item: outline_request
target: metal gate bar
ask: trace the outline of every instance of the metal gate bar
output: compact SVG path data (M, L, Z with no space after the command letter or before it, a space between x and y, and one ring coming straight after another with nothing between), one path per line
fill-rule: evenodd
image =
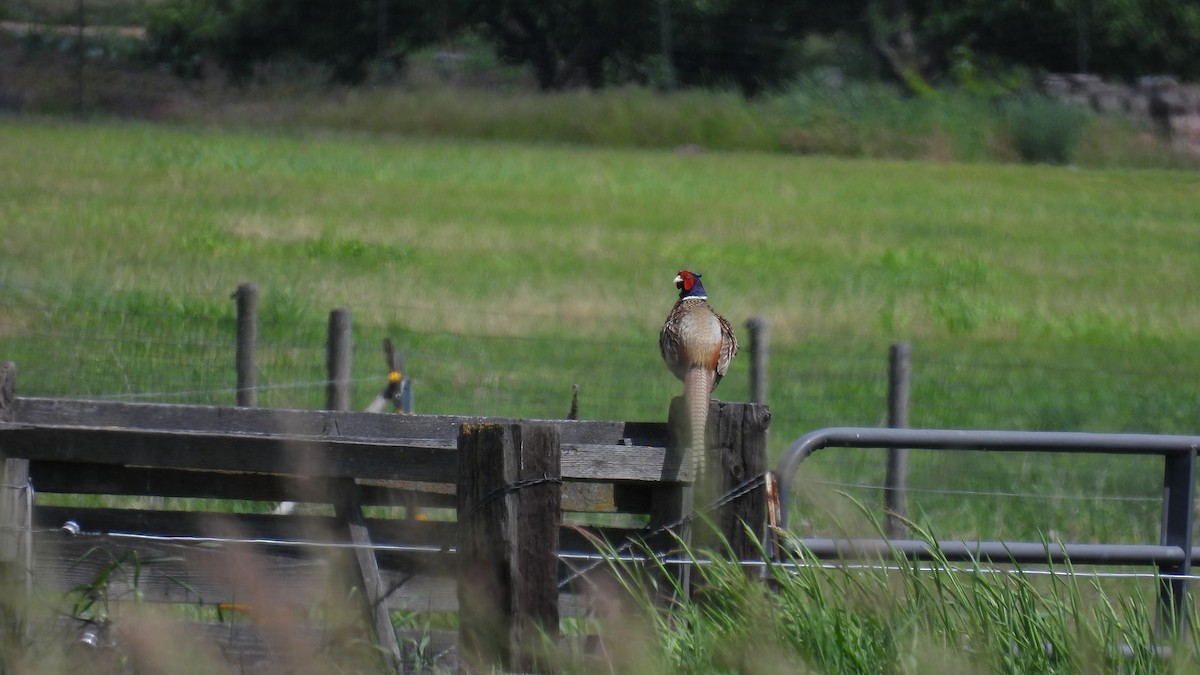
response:
M984 561L1000 563L1071 563L1075 565L1111 565L1178 564L1185 560L1185 550L1176 546L1044 543L1031 542L977 541L942 540L932 544L923 540L803 538L793 541L814 556L824 559L886 560L896 556L920 560L942 559L953 562L967 562Z
M780 488L780 527L788 529L790 491L799 465L815 452L825 447L1036 452L1148 455L1163 458L1162 512L1159 545L1099 544L1072 544L1052 545L997 541L969 542L937 542L942 555L954 554L955 559L984 559L1015 562L1054 562L1067 559L1078 564L1155 565L1160 576L1158 600L1160 630L1181 634L1186 625L1188 581L1193 557L1192 541L1196 461L1200 436L973 430L916 429L864 427L831 427L810 432L793 442L777 464L776 473ZM861 556L866 549L878 554L928 555L932 550L925 542L906 540L812 540L800 540L818 557L836 558Z

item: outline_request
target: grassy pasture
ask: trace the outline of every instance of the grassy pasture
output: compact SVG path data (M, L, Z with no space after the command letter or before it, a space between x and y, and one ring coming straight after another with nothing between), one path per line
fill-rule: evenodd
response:
M324 322L329 308L346 305L356 317L355 406L364 405L382 383L378 341L389 334L407 354L421 412L555 417L565 413L572 383L580 383L585 418L660 419L678 386L659 364L655 333L674 298L671 277L683 265L704 272L713 304L739 328L755 313L772 320L771 389L774 453L805 430L833 424L878 424L884 413L886 346L897 339L914 343L913 425L1193 433L1199 400L1197 314L1200 185L1194 173L866 161L744 153L683 154L528 144L432 141L338 133L257 133L110 123L79 124L8 118L0 121L0 356L18 361L20 393L232 403L233 288L249 279L262 287L260 377L264 405L314 407L322 403ZM731 658L758 659L759 671L795 672L795 653L831 672L923 669L939 665L1000 672L1083 672L1102 667L1117 642L1150 643L1143 615L1148 583L1124 600L1084 587L1060 596L1035 583L926 575L806 577L780 600L767 600L719 568L712 573L731 601L647 621L686 621L694 630L667 631L627 673L649 663L701 672L739 669ZM913 454L914 516L936 535L1153 542L1158 464L1111 458ZM877 493L840 485L881 480L881 453L821 453L803 470L826 481L807 485L804 517L815 531L871 532L873 525L837 489L873 504ZM732 626L764 626L753 655L733 648ZM747 382L743 356L717 394L743 399ZM1067 658L1043 663L1031 654L1048 639ZM1078 618L1080 597L1095 601L1093 621ZM891 585L896 596L883 604L869 588ZM1133 672L1157 667L1140 652ZM964 651L953 637L980 641ZM817 623L790 620L817 611Z
M120 124L77 124L9 119L0 124L0 282L5 287L0 347L21 364L21 391L30 394L130 396L223 403L232 401L232 289L249 279L263 288L260 366L264 405L321 406L325 316L332 306L349 306L356 321L356 407L373 397L381 370L378 341L390 334L408 354L422 412L556 417L565 413L572 383L581 383L584 417L659 419L679 386L659 364L655 334L675 295L670 279L683 266L704 272L713 304L739 328L755 313L772 321L771 392L775 452L808 429L834 424L878 424L884 415L886 347L897 339L914 343L913 425L1192 433L1199 396L1196 384L1200 231L1200 183L1194 173L846 160L747 153L679 154L661 151L437 141L345 134L252 133ZM1050 528L1061 536L1093 537L1117 521L1140 537L1154 531L1153 509L1076 499L1095 492L1126 498L1153 497L1158 467L1117 458L1063 460L915 454L914 487L931 489L916 513L941 529L986 536L997 529L1026 538ZM839 482L879 482L883 456L867 451L813 461L814 470ZM1069 501L1061 525L1046 523L1048 508L1037 499L961 495L991 491ZM745 358L736 361L718 396L744 398L748 379Z

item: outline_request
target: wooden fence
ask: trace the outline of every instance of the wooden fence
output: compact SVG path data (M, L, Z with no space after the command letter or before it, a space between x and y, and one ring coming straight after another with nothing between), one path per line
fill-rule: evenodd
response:
M124 607L160 605L206 609L187 616L188 633L206 635L228 661L245 670L291 663L323 648L329 635L301 624L302 638L280 639L279 625L296 625L291 605L312 602L312 587L345 563L370 640L392 671L421 659L527 670L546 666L544 645L558 643L560 619L585 614L588 575L578 573L613 548L632 541L665 556L689 539L694 478L671 431L683 408L674 402L667 423L556 420L540 421L22 398L14 395L15 367L6 364L0 383L0 454L5 460L0 558L10 587L0 593L5 610L32 618L41 601L71 605L53 625L58 635L101 650L119 638ZM765 405L712 402L708 441L714 449L712 494L725 496L712 518L735 556L759 555L745 529L761 535L765 520L766 437L770 414ZM456 613L458 631L392 629L397 610L429 616ZM288 500L305 505L290 515L270 514L270 502Z

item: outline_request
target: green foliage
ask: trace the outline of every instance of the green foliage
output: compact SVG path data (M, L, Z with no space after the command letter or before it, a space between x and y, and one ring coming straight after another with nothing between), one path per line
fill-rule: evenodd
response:
M179 77L196 78L202 76L205 59L221 32L221 17L216 4L207 0L172 0L148 7L146 25L147 38L145 48L146 58L154 62L165 64Z
M859 81L833 81L828 74L797 80L787 90L747 100L732 92L693 91L664 93L636 87L530 95L507 86L498 91L459 90L425 80L413 87L348 92L345 97L263 95L262 105L219 105L202 108L201 116L179 115L178 121L212 121L276 129L301 128L423 137L571 144L624 148L678 148L684 151L725 150L944 161L1015 161L1021 159L1009 128L1010 111L1024 111L1023 103L997 103L997 98L952 88L921 97L904 96L895 86ZM1197 162L1130 124L1105 123L1045 102L1056 118L1087 122L1076 128L1078 151L1071 160L1082 165L1153 167L1195 167ZM1042 130L1050 124L1029 111L1022 129Z
M337 82L361 82L371 73L400 74L411 52L434 44L443 49L465 33L483 38L504 63L528 66L542 90L630 85L735 88L749 97L778 90L797 77L812 74L813 63L806 53L811 40L829 40L854 47L837 66L856 74L890 72L892 81L922 95L952 79L971 89L980 79L963 66L986 66L982 71L1093 72L1110 78L1131 79L1150 74L1169 74L1192 80L1200 71L1200 9L1194 3L1153 0L1059 0L1031 4L1023 0L823 3L806 0L766 3L571 0L553 3L451 0L432 4L411 0L339 2L335 0L239 0L231 3L208 0L95 0L84 4L91 23L148 23L150 56L182 75L197 76L202 59L211 58L244 81L261 65L296 60L323 68ZM2 9L15 19L56 24L69 23L79 4L71 0L17 0Z
M1066 164L1072 161L1084 130L1091 117L1076 107L1040 96L1027 96L1005 103L1003 120L1005 128L1020 156L1027 162L1055 164Z
M294 58L326 68L333 82L356 83L365 80L372 60L398 69L407 52L433 41L439 17L419 2L388 2L386 14L380 15L380 4L372 0L345 3L334 0L246 0L230 3L215 3L205 0L168 0L152 8L147 26L149 55L170 65L178 75L197 77L206 58L213 58L237 80L244 82L258 65Z
M602 586L609 614L599 617L600 643L623 655L602 665L616 672L890 673L897 672L1040 673L1130 673L1185 672L1197 666L1194 633L1174 642L1154 632L1156 608L1142 589L1149 586L1072 575L1075 571L1068 563L1049 575L948 561L938 548L932 532L917 528L917 536L932 545L932 560L924 563L897 557L846 565L826 565L793 541L785 541L782 559L766 567L765 580L714 550L684 551L693 562L694 596L684 600L676 587L659 585L671 577L674 568L656 561L649 569L628 562L610 549L608 571L620 590L616 593ZM1164 640L1172 648L1171 657L1159 657Z
M1063 0L1032 4L1015 0L990 1L971 0L931 7L926 14L927 38L931 44L949 46L968 38L972 48L1010 63L1053 72L1095 72L1118 78L1132 78L1157 73L1171 73L1184 78L1193 78L1200 72L1197 68L1197 46L1200 35L1200 10L1193 3L1150 0Z

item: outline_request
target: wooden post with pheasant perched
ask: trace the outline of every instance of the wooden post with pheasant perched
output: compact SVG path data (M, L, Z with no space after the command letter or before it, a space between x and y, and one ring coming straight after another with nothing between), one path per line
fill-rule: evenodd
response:
M679 296L661 329L659 343L662 358L672 373L684 383L684 396L672 401L669 423L673 446L686 449L680 461L690 463L693 484L680 486L658 493L652 512L651 525L660 527L676 524L671 530L686 546L692 543L691 520L698 496L702 506L715 496L714 491L724 480L714 482L708 474L710 446L707 433L712 391L727 372L738 345L730 323L710 307L699 273L681 269L674 280ZM675 574L675 581L686 596L690 591L690 573L684 565Z

